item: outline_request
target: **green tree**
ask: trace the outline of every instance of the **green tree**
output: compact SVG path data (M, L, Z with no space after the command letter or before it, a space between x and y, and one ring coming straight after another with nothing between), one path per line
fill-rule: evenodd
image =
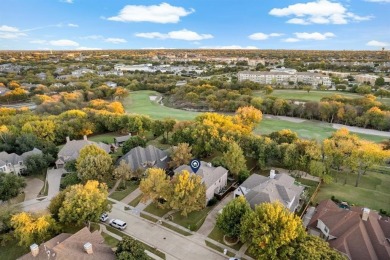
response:
M270 86L266 86L264 89L264 91L266 95L270 95L273 91L273 88Z
M43 154L34 154L32 155L27 157L25 163L25 164L27 168L27 173L30 174L39 174L43 173L47 170L48 164Z
M222 159L223 163L233 175L237 177L240 172L243 171L247 170L246 161L242 150L240 146L235 142L230 142L232 143L229 143L227 151L222 155Z
M303 89L305 92L306 90L308 94L312 89L312 87L310 86L304 86Z
M107 200L108 194L108 189L106 183L100 183L97 181L89 181L84 185L78 184L70 187L65 193L64 199L60 208L58 212L59 221L63 223L69 223L81 225L88 221L98 221L102 213L110 210L110 205Z
M130 179L132 175L132 172L129 165L127 164L125 160L121 160L120 163L115 169L113 174L115 179L120 181L124 188L126 185L126 181Z
M204 185L200 176L194 174L190 174L188 171L184 170L183 171L175 175L172 180L171 194L168 198L168 204L170 208L181 211L181 215L186 216L191 212L200 210L206 207L206 189Z
M139 188L143 194L142 201L147 202L145 201L151 200L156 203L160 199L167 199L169 193L170 185L169 177L163 169L157 168L149 168L147 171L147 177L141 180Z
M78 171L78 176L84 183L88 180L97 180L101 182L108 180L111 176L112 172L112 160L111 156L102 149L97 146L92 144L87 146L82 149L76 163L77 173Z
M241 222L245 214L248 214L251 210L250 206L246 200L244 196L240 196L229 202L223 209L222 213L218 215L216 223L217 227L223 231L228 237L233 238L238 238L240 234L241 230Z
M383 77L378 77L375 81L375 86L381 86L385 85L385 81Z
M118 243L116 251L115 250L116 259L121 260L150 260L149 256L145 253L145 249L141 243L129 237L126 236Z
M43 215L39 217L35 217L29 213L22 212L12 216L11 220L11 224L14 229L14 233L15 237L19 240L19 245L25 246L29 246L33 243L39 244L49 238L57 232L58 228L54 219L49 215Z
M6 201L18 195L21 191L26 185L24 178L21 177L17 175L13 174L0 173L0 200Z
M124 143L122 148L123 154L125 154L129 152L132 149L139 146L144 147L146 147L146 141L140 137L138 136L132 136Z
M294 243L296 240L305 236L305 232L300 218L286 209L279 201L274 203L263 203L256 207L255 210L244 216L241 225L241 231L240 238L242 242L249 244L249 251L259 259L290 259L294 254Z
M190 147L188 143L179 143L175 148L174 146L173 151L171 155L171 159L170 164L169 162L170 167L175 168L179 167L180 165L184 165L188 164L193 157L193 156L191 153L191 145Z

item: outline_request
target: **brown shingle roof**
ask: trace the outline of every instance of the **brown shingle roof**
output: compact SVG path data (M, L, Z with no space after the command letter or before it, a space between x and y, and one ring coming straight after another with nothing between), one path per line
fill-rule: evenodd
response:
M340 208L332 200L325 200L320 203L317 208L315 213L309 223L308 228L318 231L317 224L320 219L329 229L330 238L328 241L330 246L346 254L352 259L362 260L371 259L386 260L390 259L390 242L385 238L389 238L390 232L390 222L386 221L388 218L382 218L376 211L370 211L369 216L367 221L362 220L362 208L358 207L353 207L349 210Z
M21 260L47 260L48 258L45 249L50 251L50 259L63 260L87 260L91 259L96 260L114 260L115 256L111 248L105 244L102 236L96 231L91 233L87 227L85 227L73 235L69 234L63 233L55 237L39 246L39 254L34 258L30 252L18 259ZM92 244L93 254L87 254L84 249L84 244L88 242Z

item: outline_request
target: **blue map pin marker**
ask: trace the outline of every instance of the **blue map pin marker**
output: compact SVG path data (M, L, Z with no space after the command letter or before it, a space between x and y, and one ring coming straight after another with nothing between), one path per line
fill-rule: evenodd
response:
M199 160L195 159L193 159L192 161L191 159L190 166L191 168L194 173L196 173L200 167L201 166L201 162Z

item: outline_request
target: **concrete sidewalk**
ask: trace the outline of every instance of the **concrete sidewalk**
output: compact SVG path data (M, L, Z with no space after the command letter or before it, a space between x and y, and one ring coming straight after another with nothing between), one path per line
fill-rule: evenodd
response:
M142 193L139 188L139 187L136 189L120 201L126 204L130 204L129 203L140 195L142 194Z
M213 210L209 212L204 222L200 228L200 229L196 232L205 236L208 236L213 229L216 223L216 219L219 211L229 202L233 199L233 192L232 192L224 198Z
M44 185L44 182L41 180L37 178L27 178L26 181L26 187L24 188L25 198L24 202L25 201L31 200L37 198L41 190Z

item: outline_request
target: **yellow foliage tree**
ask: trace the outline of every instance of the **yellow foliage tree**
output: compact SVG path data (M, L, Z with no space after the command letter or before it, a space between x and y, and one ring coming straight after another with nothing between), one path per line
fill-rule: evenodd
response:
M147 177L144 179L142 179L139 188L143 194L142 201L145 202L151 200L156 203L160 199L166 199L169 193L170 185L170 181L168 176L164 170L159 168L151 168L147 170Z
M28 246L34 243L38 244L42 242L51 237L58 229L57 225L52 217L48 214L37 217L35 217L29 213L22 212L12 216L11 220L11 224L14 229L14 233L16 237L19 241L19 245Z

